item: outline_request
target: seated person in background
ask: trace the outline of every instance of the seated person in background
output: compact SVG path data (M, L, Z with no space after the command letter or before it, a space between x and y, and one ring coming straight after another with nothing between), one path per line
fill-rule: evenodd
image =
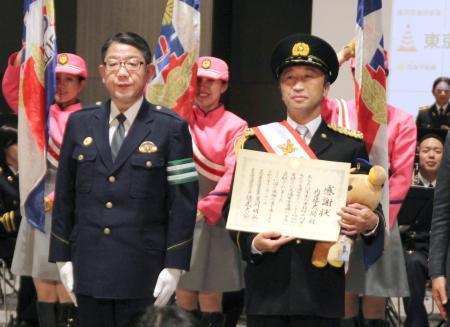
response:
M449 105L450 93L450 78L446 77L438 77L433 83L432 93L436 100L434 104L428 106L420 107L417 117L416 122L418 128L436 128L448 130L450 126L450 109Z
M7 266L11 265L18 231L21 221L19 191L18 168L17 133L17 116L14 114L0 114L0 258L6 261ZM20 287L18 293L18 300L16 309L17 317L7 326L37 326L36 297L36 292L31 277L26 276L22 276L20 280Z
M428 266L427 268L432 209L433 201L431 196L428 200L424 200L421 210L415 210L417 213L408 227L401 232L402 241L405 252L405 260L410 291L410 296L404 298L404 303L406 315L405 327L413 327L411 326L423 327L428 326L428 319L426 310L423 302L425 294L425 286L428 275ZM413 186L419 186L427 188L434 188L442 157L444 139L446 132L441 130L420 129L418 135L418 169L415 170L413 181ZM407 211L408 205L408 200L405 201L404 210ZM399 214L402 216L403 212ZM408 214L415 214L411 212Z

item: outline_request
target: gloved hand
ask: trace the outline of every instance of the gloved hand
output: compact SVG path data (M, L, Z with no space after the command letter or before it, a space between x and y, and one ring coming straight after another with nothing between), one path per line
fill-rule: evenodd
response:
M166 305L175 291L181 274L181 270L172 268L164 268L160 273L157 280L153 295L156 299L154 305L157 306L162 306Z
M61 281L64 286L69 294L69 295L76 307L77 303L75 295L73 292L73 286L74 282L73 273L73 266L71 261L66 261L68 262L56 262L56 264L58 268Z

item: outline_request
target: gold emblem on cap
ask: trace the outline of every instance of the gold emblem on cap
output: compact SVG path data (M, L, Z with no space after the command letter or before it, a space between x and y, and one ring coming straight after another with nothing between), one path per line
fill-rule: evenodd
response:
M206 59L204 60L203 60L202 64L202 68L207 69L209 69L211 66L211 61L210 59Z
M92 144L93 140L93 138L91 137L86 137L83 141L83 145L86 146L88 146Z
M152 153L157 151L158 149L156 145L153 142L149 141L144 141L139 147L139 152L144 153Z
M58 56L58 63L62 65L64 65L68 63L69 59L67 55L66 54L62 54Z
M295 56L308 56L310 52L310 48L308 44L301 42L294 44L293 48L292 49L292 55Z

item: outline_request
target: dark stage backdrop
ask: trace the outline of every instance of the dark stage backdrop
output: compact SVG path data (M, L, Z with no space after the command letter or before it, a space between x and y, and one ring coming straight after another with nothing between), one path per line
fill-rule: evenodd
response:
M215 0L214 5L212 55L225 59L230 64L230 88L223 100L229 109L241 116L248 121L250 126L285 119L286 117L285 109L280 99L280 95L277 84L273 77L269 67L271 53L276 42L284 36L294 33L310 33L311 29L312 5L312 0L258 0Z

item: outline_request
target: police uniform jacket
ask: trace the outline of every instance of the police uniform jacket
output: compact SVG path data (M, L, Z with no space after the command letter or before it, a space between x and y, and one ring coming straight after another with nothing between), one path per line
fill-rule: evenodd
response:
M21 219L20 211L19 188L18 175L16 176L6 164L0 161L0 216L1 220L0 227L0 258L4 259L11 260L13 256L17 233Z
M443 114L439 114L437 108L436 104L431 105L433 106L428 106L420 108L416 119L416 123L418 128L426 128L449 129L450 125L450 103L446 108L445 112Z
M428 257L429 245L431 222L431 216L433 204L433 199L429 199L424 205L416 214L410 226L405 230L400 233L404 250L410 253L413 252L418 251L422 253ZM419 180L412 185L420 186L424 186L423 182Z
M74 269L74 293L100 298L121 299L148 298L152 296L158 275L163 268L189 269L198 190L198 185L192 157L192 145L186 122L167 109L154 108L145 99L113 163L108 135L109 131L110 100L98 109L87 109L74 113L69 119L60 155L55 194L50 251L50 262L72 261Z
M344 298L345 284L343 268L336 268L328 265L323 268L315 268L311 262L312 253L316 242L308 240L299 240L293 241L281 247L276 253L252 254L251 245L255 234L241 232L232 233L232 237L240 249L243 258L248 264L245 272L246 294L246 313L252 315L306 315L335 318L344 316ZM342 134L329 128L322 120L309 145L319 159L342 162L353 162L358 158L368 158L363 141ZM262 145L256 137L250 137L244 145L245 149L265 151ZM376 212L380 218L379 230L383 229L383 215L379 207ZM225 210L229 210L227 205Z

